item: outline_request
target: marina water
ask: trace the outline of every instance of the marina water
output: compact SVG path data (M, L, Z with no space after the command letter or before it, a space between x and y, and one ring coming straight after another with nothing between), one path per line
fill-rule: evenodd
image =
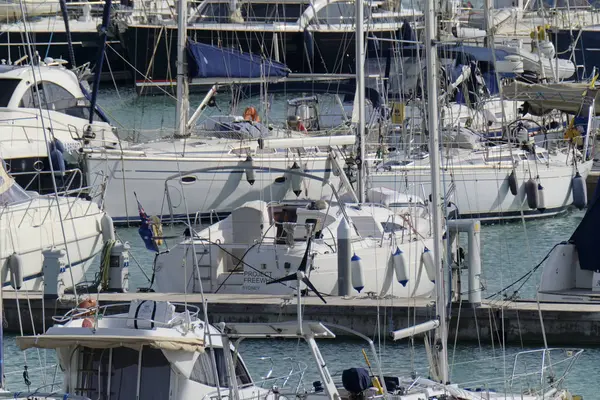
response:
M483 282L485 286L484 298L501 290L529 271L540 262L556 243L567 240L583 217L584 212L572 210L559 217L520 223L485 225L481 231ZM511 376L513 364L513 354L530 348L512 345L503 351L499 344L458 343L455 348L452 331L449 340L449 353L451 368L451 378L454 383L464 383L465 387L486 387L485 382L491 380L499 383L486 385L492 389L503 389L501 382ZM102 91L100 105L127 129L157 129L152 134L156 137L168 135L173 130L174 114L171 100L161 97L138 98L132 90L109 90ZM307 365L304 383L307 390L318 377L311 355L305 343L292 340L253 341L245 340L240 348L254 380L261 380L273 366L273 376L287 375L292 368L296 373L299 369L295 362L300 361ZM23 353L16 347L14 334L4 337L5 373L9 390L27 390L23 380L23 366L28 366L32 390L62 380L62 372L56 370L54 351L31 349ZM395 343L383 338L373 338L380 351L384 372L407 375L412 372L427 375L427 359L423 342L417 339L413 346L406 342ZM361 351L366 346L366 342L336 339L318 342L331 373L340 380L343 369L353 367L366 367ZM593 377L600 373L600 348L586 348L567 379L569 389L572 393L582 395L584 399L598 399L598 382ZM130 290L148 287L154 255L145 249L135 227L117 228L118 238L131 244ZM518 297L526 299L534 298L540 270L519 289ZM271 113L284 119L285 107L284 102L271 102ZM165 227L165 236L182 234L184 226ZM228 96L220 93L217 104L227 113ZM87 274L87 280L92 281L98 269L97 261ZM299 378L294 374L289 382L295 386ZM573 342L564 345L577 348L576 337ZM283 379L266 385L282 385ZM241 107L252 103L248 100L243 100ZM518 285L507 292L511 296ZM207 113L221 113L213 108ZM50 391L52 387L48 386L41 391ZM43 329L37 326L38 333Z

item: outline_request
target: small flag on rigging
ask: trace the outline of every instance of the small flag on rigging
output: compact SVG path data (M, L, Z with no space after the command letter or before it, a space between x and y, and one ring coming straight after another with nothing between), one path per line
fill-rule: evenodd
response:
M148 250L158 252L159 250L158 245L162 242L161 238L156 237L155 233L162 231L159 226L155 227L156 223L155 218L150 218L146 213L137 197L137 193L134 193L135 198L137 203L141 224L138 232ZM160 221L157 223L160 224Z

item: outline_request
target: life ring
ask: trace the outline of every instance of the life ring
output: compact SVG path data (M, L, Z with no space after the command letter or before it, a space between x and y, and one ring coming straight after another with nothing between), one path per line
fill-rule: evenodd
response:
M260 122L260 116L259 116L257 111L254 107L250 106L245 109L243 116L244 120L249 121L256 122Z
M154 243L155 241L156 246L161 246L163 243L163 231L162 224L160 220L157 216L151 216L150 219L150 224L152 231L153 237Z

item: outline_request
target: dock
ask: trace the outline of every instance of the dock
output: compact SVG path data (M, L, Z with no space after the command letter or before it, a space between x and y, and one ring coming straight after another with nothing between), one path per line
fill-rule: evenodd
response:
M485 301L477 307L464 302L452 304L449 335L451 340L466 342L529 344L543 344L543 329L550 345L573 344L573 338L577 338L577 345L600 345L600 304L573 304L543 303L539 305L533 301ZM436 316L433 300L425 298L408 300L393 298L379 299L367 296L347 298L341 297L326 297L327 304L323 304L317 297L303 297L304 319L342 325L355 330L370 337L375 337L377 332L387 336L390 331L407 327L415 323L425 322ZM206 294L210 323L225 322L272 322L296 320L296 302L294 296L211 294ZM18 293L4 290L5 332L20 334L22 329L25 334L40 333L54 324L51 316L64 314L74 306L74 297L66 297L57 301L44 301L41 293ZM91 296L98 299L100 304L120 304L123 312L127 312L129 303L135 299L184 303L201 307L202 299L200 294L126 293L117 294L103 293ZM334 330L341 338L346 334ZM540 322L540 313L543 317L544 327ZM19 307L21 311L21 323L19 319Z
M588 175L588 176L586 180L587 192L588 200L588 204L592 201L593 201L596 190L600 176L600 170L594 169L592 169Z

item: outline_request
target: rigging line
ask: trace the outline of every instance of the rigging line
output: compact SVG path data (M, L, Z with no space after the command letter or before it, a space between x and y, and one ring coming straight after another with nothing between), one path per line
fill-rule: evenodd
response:
M46 145L46 149L48 156L54 193L54 197L56 202L58 215L61 222L61 230L65 247L65 252L69 266L72 265L69 251L68 250L68 243L64 224L65 220L63 218L56 180L54 167L50 159L50 148L44 120L40 92L37 79L29 33L25 24L25 36L28 50L31 62L31 67L33 74L33 82L35 86L35 95L37 96L41 120L40 121L43 132ZM47 102L46 91L41 91L43 92L48 114L50 132L53 132L52 120L50 114L50 110ZM21 11L25 16L25 7L24 0L20 0L19 4L20 4ZM70 277L73 285L75 285L75 282L73 274L73 269L69 268ZM76 299L79 298L75 287L74 286L74 294ZM41 68L38 63L38 70L41 78ZM68 204L68 197L65 198Z
M452 361L450 365L449 379L451 380L454 363L456 352L458 337L459 326L462 307L462 300L459 299L459 304L457 318L455 334L453 349L452 356Z
M225 250L219 245L216 245L220 248L225 252L227 253L238 260L238 261L236 265L229 273L225 279L221 283L217 288L215 291L217 294L220 289L226 282L235 272L239 272L238 268L243 262L243 264L248 266L254 270L255 271L260 273L261 272L257 269L246 264L243 260L250 250L251 250L259 243L256 243L251 246L247 248L243 255L239 258L231 253L230 253ZM270 277L266 274L262 274L264 275L268 277Z
M106 60L107 67L108 67L112 82L118 97L121 102L122 98L114 75L111 67L110 60L108 57L106 49L104 51L105 57L104 55L104 60Z
M120 57L122 61L140 75L147 81L152 82L152 79L145 74L139 70L115 49L113 48L111 44L107 42L106 45L109 48L118 56ZM165 94L175 100L177 100L176 96L175 96L168 91L159 86L156 86L155 89L157 89Z
M497 296L501 294L508 289L512 287L520 282L525 279L527 279L532 276L533 273L548 259L550 255L557 246L568 243L566 242L561 242L554 245L551 249L541 261L529 271L512 283L506 287L498 291L493 294L486 297L486 300ZM521 285L519 288L523 287Z
M29 312L31 321L32 331L34 336L36 335L35 324L33 316L34 313L33 313L31 305L31 301L29 295L29 291L25 289L25 294ZM41 367L42 365L42 360L41 353L39 348L37 348L36 351L40 365ZM42 381L45 385L46 383L46 375L45 370L42 369Z

